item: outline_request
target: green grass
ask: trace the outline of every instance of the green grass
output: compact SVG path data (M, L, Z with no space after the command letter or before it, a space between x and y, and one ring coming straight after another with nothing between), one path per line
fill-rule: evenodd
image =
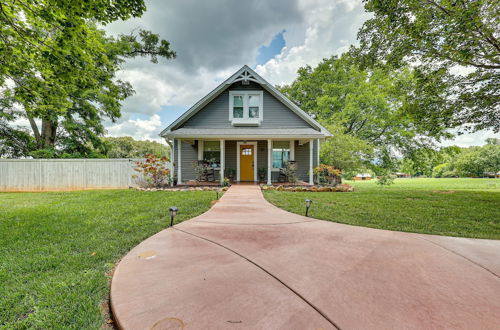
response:
M141 241L169 225L168 207L174 205L180 209L175 221L179 222L193 217L207 210L215 196L214 192L197 191L189 192L142 192L129 190L47 193L0 193L0 328L13 329L37 328L42 329L97 329L102 327L106 318L104 305L109 294L110 273L120 258Z
M304 214L304 199L309 198L314 201L310 210L310 217L342 223L375 228L411 232L464 237L500 239L500 179L396 179L395 184L388 187L379 187L374 181L355 182L351 181L347 182L355 187L355 191L350 193L324 193L263 191L266 199L277 206L294 213Z

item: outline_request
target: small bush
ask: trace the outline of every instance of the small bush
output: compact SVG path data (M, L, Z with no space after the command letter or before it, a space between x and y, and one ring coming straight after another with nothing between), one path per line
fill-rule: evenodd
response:
M378 185L383 186L388 186L393 184L395 180L395 176L388 174L384 174L386 175L379 176L376 182Z
M144 162L138 161L134 163L137 167L133 170L142 174L141 177L135 176L138 184L142 187L151 187L160 188L170 184L170 171L168 168L168 157L162 157L160 158L154 155L150 154L145 155L146 160Z

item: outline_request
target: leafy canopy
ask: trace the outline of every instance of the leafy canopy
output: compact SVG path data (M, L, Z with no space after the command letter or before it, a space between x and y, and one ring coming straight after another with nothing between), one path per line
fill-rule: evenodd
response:
M299 69L297 79L290 85L280 87L281 91L304 110L313 115L333 132L334 137L327 140L322 148L322 160L346 171L359 169L362 165L367 166L387 167L394 162L396 156L408 153L424 145L432 144L435 140L447 135L443 128L429 128L418 124L412 116L408 114L408 109L414 106L408 96L415 91L415 77L413 71L407 67L396 70L387 70L381 67L368 67L362 68L357 64L357 60L348 53L339 58L334 56L324 60L315 68L308 66Z
M457 126L476 130L490 128L498 132L500 128L500 72L500 2L496 0L458 1L438 0L364 0L366 10L374 15L372 19L368 20L359 32L360 48L353 51L364 56L364 62L369 64L380 63L397 68L411 63L415 68L417 73L419 88L416 92L419 100L427 104L435 104L436 108L422 107L411 108L413 115L430 126L444 124L450 127Z
M169 43L150 31L139 30L128 35L108 36L96 25L140 15L145 9L143 1L134 0L130 1L68 1L46 0L31 2L8 0L0 3L0 88L2 92L0 106L0 126L7 134L0 136L0 142L17 147L15 151L11 147L5 154L17 156L56 157L69 154L78 157L92 156L93 150L103 148L100 137L104 134L103 120L107 118L113 121L120 117L121 102L134 92L129 83L117 79L116 74L126 59L138 56L149 56L152 62L157 62L158 57L169 58L176 57ZM32 140L24 129L12 125L15 119L26 119L30 123Z
M165 157L170 158L170 148L167 146L154 141L139 141L127 136L128 137L107 137L103 138L105 145L105 156L108 158L141 158L148 154L160 158Z

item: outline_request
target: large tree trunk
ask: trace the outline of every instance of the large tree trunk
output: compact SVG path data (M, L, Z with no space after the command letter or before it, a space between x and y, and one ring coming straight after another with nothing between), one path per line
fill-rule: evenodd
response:
M42 119L42 124L41 141L45 149L46 148L52 148L55 146L56 136L57 127L57 123L47 119Z

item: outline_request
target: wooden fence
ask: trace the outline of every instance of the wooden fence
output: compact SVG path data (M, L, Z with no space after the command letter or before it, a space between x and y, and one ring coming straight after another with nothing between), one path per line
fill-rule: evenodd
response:
M134 162L142 159L0 159L0 191L54 191L73 190L96 189L112 189L127 188L136 185L135 181L132 176L138 173L133 170L135 166Z

